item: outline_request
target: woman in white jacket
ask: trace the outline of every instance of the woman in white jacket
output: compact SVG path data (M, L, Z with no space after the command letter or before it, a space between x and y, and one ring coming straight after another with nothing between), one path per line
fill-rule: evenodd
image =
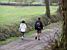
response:
M25 31L26 33L27 26L24 20L20 23L19 31L22 33L22 37L21 37L23 40L24 36Z

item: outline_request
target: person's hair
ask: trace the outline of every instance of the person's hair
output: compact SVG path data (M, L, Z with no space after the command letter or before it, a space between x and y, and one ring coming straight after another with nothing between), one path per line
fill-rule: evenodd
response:
M37 19L40 20L40 18Z
M25 21L23 19L21 23L25 23Z

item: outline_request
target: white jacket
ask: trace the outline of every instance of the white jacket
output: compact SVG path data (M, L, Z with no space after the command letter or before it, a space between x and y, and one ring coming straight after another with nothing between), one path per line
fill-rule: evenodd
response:
M21 23L19 29L19 31L24 32L26 32L27 27L25 23Z

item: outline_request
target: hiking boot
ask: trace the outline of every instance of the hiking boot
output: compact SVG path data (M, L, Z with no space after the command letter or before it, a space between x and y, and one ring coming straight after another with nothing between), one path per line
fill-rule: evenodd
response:
M37 37L34 38L37 39Z

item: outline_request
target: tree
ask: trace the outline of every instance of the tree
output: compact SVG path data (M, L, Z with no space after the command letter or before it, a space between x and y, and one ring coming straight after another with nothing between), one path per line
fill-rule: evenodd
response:
M15 0L14 0L15 2L17 1Z
M27 4L27 0L24 0L24 3Z
M29 0L29 4L31 5L34 1L35 3L35 0Z
M9 4L11 0L9 0L8 2Z
M50 9L49 4L49 0L43 0L45 1L46 9L46 13L47 17L51 18L50 17Z
M64 38L63 36L64 40L64 44L63 42L64 45L63 46L64 50L67 50L67 0L62 0L62 11L64 19L63 30Z

